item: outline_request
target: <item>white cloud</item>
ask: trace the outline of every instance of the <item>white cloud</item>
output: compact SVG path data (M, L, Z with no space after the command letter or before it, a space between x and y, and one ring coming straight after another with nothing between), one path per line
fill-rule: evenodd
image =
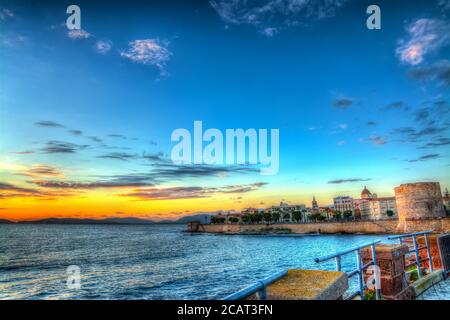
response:
M308 24L314 21L329 17L334 16L337 10L350 0L230 0L214 0L209 2L219 15L226 23L238 25L250 25L257 28L261 34L271 37L283 28L304 24Z
M260 32L264 35L268 37L273 37L278 31L278 29L276 28L269 27L264 29Z
M339 124L338 126L340 129L344 129L343 130L348 128L348 125L345 123L341 123L343 124Z
M137 63L154 66L160 70L161 75L166 75L165 67L167 62L169 61L172 54L167 48L167 43L162 42L157 39L145 39L141 40L135 40L130 42L127 50L120 53L122 57L130 60Z
M106 54L107 53L111 50L112 46L112 42L108 40L100 40L95 43L95 49L98 53L102 54Z
M408 25L406 29L408 34L407 39L400 40L396 52L401 62L408 64L415 65L420 64L424 59L425 55L436 51L450 43L450 25L447 21L435 19L427 19L419 19Z
M0 19L1 21L5 21L9 19L14 17L14 15L12 11L8 9L5 8L0 11Z
M92 35L88 32L82 29L78 29L80 30L70 30L68 33L68 37L75 40L78 39L86 39L91 37Z
M25 37L14 33L9 33L5 34L0 34L0 45L4 47L10 47L10 48L19 46L25 44L28 40L29 39Z

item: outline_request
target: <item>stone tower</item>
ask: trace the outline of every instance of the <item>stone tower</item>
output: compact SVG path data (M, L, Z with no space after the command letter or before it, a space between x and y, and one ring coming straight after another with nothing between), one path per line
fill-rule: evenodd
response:
M407 220L410 219L436 218L441 217L445 217L446 214L444 209L441 191L439 182L419 182L415 183L403 184L395 188L396 203L399 219L398 231L403 232L408 232L407 227Z

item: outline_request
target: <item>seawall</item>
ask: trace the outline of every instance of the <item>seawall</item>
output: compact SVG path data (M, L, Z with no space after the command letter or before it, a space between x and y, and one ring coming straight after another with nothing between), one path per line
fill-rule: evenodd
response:
M315 233L319 231L324 234L331 234L340 233L355 234L359 233L366 234L388 234L416 232L430 230L440 233L450 233L450 217L445 218L410 220L406 220L406 228L398 229L399 220L395 219L388 220L368 221L332 222L302 223L280 223L267 225L265 224L214 224L202 225L203 228L197 232L218 233L255 233L262 232L269 227L274 229L278 228L283 229L290 229L292 233Z

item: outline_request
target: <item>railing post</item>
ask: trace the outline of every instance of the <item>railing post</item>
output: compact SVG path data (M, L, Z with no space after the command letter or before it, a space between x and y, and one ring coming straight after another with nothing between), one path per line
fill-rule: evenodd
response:
M258 292L258 296L259 300L266 300L267 298L267 292L266 287L264 284L263 286Z
M357 264L358 276L359 284L360 296L361 300L364 300L364 285L363 270L362 259L360 253L360 249L358 249L357 251L356 249L357 260Z
M426 249L427 247L427 252L429 265L429 269L430 273L433 272L433 263L431 254L428 239L428 234L424 234Z
M336 271L341 271L341 258L340 256L336 256L335 258L336 262Z
M417 235L413 235L413 241L415 254L416 258L416 262L418 273L418 277L421 278L422 278L421 266L420 262L420 258L417 241L416 236Z
M372 251L372 257L374 266L375 278L376 299L377 300L381 300L381 287L380 276L379 267L377 263L376 249L376 245L374 242L371 247Z

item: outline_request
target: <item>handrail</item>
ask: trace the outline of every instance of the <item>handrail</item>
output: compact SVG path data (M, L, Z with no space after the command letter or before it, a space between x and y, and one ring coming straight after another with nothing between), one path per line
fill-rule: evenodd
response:
M265 278L234 293L229 295L221 300L242 300L258 292L259 300L263 300L267 299L267 286L282 278L288 274L288 270L283 270Z
M389 241L390 240L401 238L415 236L417 236L431 233L434 231L432 230L426 230L428 231L424 231L415 233L405 234L393 236L388 237Z
M340 251L336 253L314 259L315 262L318 263L323 262L329 260L338 256L341 256L355 251L372 245L381 242L381 240L375 240L377 241L370 242L363 245L358 246L350 248L346 250Z
M399 239L400 244L403 244L403 239L406 238L411 237L413 241L413 249L408 248L407 254L411 254L414 253L415 257L415 262L410 263L405 267L409 267L415 265L417 266L417 271L419 279L423 276L421 268L421 262L428 261L429 265L429 271L433 273L433 264L432 257L428 240L428 235L434 231L432 230L428 230L420 232L413 233L400 235L388 237L388 240ZM423 236L425 241L425 245L420 247L417 242L417 236ZM424 249L428 250L427 251L427 258L420 259L420 250Z
M329 255L321 257L315 258L314 261L318 263L330 260L334 258L336 261L336 270L341 272L341 257L352 252L356 252L356 262L357 266L354 270L346 272L348 279L358 274L359 289L345 298L348 300L350 300L359 295L362 301L364 298L364 289L367 287L364 283L364 276L363 271L372 265L377 266L376 249L376 244L381 242L381 240L377 240L365 244L354 247ZM372 251L372 261L365 264L363 264L361 255L360 250L367 247L371 247ZM377 301L381 299L380 281L379 273L375 270L376 297Z

